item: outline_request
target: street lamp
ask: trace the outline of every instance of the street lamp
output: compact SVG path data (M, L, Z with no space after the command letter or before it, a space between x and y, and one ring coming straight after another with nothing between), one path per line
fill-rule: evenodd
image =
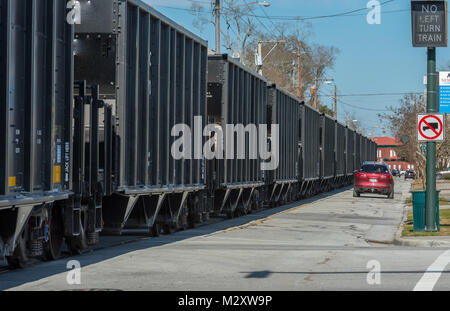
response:
M263 2L258 2L258 5L266 7L270 7L271 4L265 1L261 1Z
M220 0L215 0L215 43L216 53L220 55L220 13L221 9ZM270 3L266 1L256 1L258 2L254 2L242 4L240 4L233 7L245 6L254 5L256 4L265 7L270 7Z
M317 105L318 87L318 81L324 81L325 83L329 83L334 82L334 79L317 78L317 77L313 80L315 81L315 85L314 90L315 90L314 97L314 108L317 109Z
M258 48L255 55L255 63L258 69L258 73L261 75L263 74L262 69L262 68L264 61L273 51L280 43L285 43L288 41L286 40L272 40L268 41L260 40L258 42ZM263 59L262 54L262 44L264 43L275 43L275 44L272 48Z
M337 102L337 87L335 82L334 79L329 80L325 81L325 84L330 85L334 85L334 109L335 119L338 120Z
M359 120L352 120L353 128L355 131L356 129L356 127L359 122Z

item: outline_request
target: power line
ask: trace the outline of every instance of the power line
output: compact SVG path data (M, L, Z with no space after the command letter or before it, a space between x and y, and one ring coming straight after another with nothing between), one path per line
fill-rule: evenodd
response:
M356 109L368 111L385 112L392 112L389 110L377 109L369 108L365 107L357 106L347 103L338 98L338 102L346 106Z
M270 32L275 39L276 35L262 22L261 21L256 15L254 16L257 20L268 32L269 34ZM252 10L250 6L246 0L244 0L244 4L245 3L249 10L249 11L253 11Z
M342 104L346 106L350 107L354 109L369 111L386 112L392 112L389 110L377 109L364 107L362 106L358 106L351 104L348 103L344 101L340 98L342 95L337 94L337 101ZM322 92L319 91L319 94L321 94L321 96L326 96L334 98L334 95L330 96L322 93Z
M358 12L368 10L367 7L362 8L346 12L334 14L317 16L308 17L296 16L270 16L266 14L265 15L261 15L242 13L241 15L245 16L261 18L272 20L295 21L300 21L320 19L328 18L341 17L348 17L364 15L365 14L351 14ZM170 7L172 6L156 5L163 8L178 10L193 12L198 12L188 8ZM388 11L382 13L393 13L409 11L410 10L394 10ZM380 4L381 7L396 0L389 0ZM225 8L225 7L221 10L231 10L231 8ZM191 1L195 2L204 3L199 1Z
M408 95L412 94L413 95L421 95L424 93L422 92L405 92L401 93L381 93L363 94L343 94L338 96L345 97L357 97L376 96L397 96ZM333 97L335 95L329 95L323 94L318 96L329 96Z
M260 9L268 20L270 21L274 28L275 29L279 30L276 28L278 28L272 20L268 15L262 6L259 6ZM282 35L281 31L280 34L281 35Z

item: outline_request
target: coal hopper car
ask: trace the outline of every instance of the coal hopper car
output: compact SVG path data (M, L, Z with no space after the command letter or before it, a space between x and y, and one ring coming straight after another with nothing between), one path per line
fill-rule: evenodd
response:
M216 157L207 159L207 176L212 208L215 214L230 217L250 212L260 207L263 182L263 175L259 153L261 143L266 144L263 140L268 135L261 131L261 125L267 124L266 114L267 98L267 80L228 55L210 55L208 61L208 124L216 129L214 135L217 143L221 145L220 149L216 146Z
M346 156L347 151L346 147L348 138L347 135L347 127L339 122L336 122L336 172L335 177L334 188L338 188L343 186L348 185L348 180L346 177L346 171L347 171L346 167L347 163Z
M336 138L336 123L334 119L326 114L322 114L320 117L320 138L319 136L320 144L320 176L321 180L320 187L320 191L327 191L331 190L334 186L335 182L335 176L337 167L336 154L337 149Z
M269 84L268 89L267 118L269 130L275 124L278 128L275 134L269 131L269 142L273 145L276 139L278 146L279 161L278 166L275 170L271 170L264 172L264 180L267 185L265 195L265 199L269 205L280 205L300 198L299 187L300 187L299 178L300 161L299 142L300 142L299 131L300 103L297 97L291 94L274 84Z
M66 2L59 0L36 1L24 0L0 0L0 207L0 254L7 257L11 266L21 266L31 258L38 257L55 258L59 256L63 242L62 217L64 208L73 206L72 195L72 111L71 106L73 93L72 86L73 82L72 73L73 62L72 53L73 27L66 22Z
M196 36L147 5L140 1L120 1L99 0L95 1L81 1L83 21L76 29L74 48L75 54L75 79L99 86L99 97L112 112L100 117L99 144L106 155L103 163L99 163L100 169L104 169L105 182L110 186L102 201L103 233L121 234L124 229L140 229L156 236L163 232L167 233L190 226L207 218L205 184L205 164L201 156L190 153L189 139L193 139L194 128L203 128L206 121L206 102L207 42ZM187 143L178 150L171 150L178 134ZM200 134L199 141L202 145L203 138ZM106 135L111 130L113 135ZM111 128L105 126L111 123Z
M320 192L321 182L320 161L321 157L320 124L321 113L312 107L303 103L300 107L299 130L300 128L299 134L301 138L300 143L300 149L301 159L299 177L301 183L300 190L299 190L302 197L315 195Z

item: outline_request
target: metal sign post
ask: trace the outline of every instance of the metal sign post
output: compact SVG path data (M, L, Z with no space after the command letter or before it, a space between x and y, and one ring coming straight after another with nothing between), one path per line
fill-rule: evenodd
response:
M413 47L427 47L427 113L437 113L436 96L437 91L436 88L437 79L436 66L436 47L447 47L447 1L411 1L412 21L412 39ZM437 231L436 218L436 142L427 142L426 185L426 231Z

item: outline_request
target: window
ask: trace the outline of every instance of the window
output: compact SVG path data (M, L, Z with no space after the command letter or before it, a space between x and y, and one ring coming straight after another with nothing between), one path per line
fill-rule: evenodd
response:
M393 165L395 171L396 168L396 165Z
M382 165L375 165L372 164L368 165L363 165L361 169L361 171L368 173L389 173L389 172L386 166Z

